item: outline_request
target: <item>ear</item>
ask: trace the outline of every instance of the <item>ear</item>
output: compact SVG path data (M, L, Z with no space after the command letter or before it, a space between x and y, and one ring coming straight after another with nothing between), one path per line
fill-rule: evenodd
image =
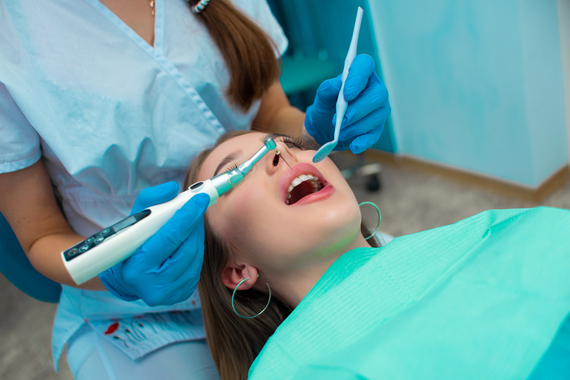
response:
M256 282L259 276L257 268L251 265L247 264L227 264L227 266L223 269L221 277L224 285L232 290L234 290L239 283L244 279L249 278L249 279L241 284L238 290L244 290L252 288Z

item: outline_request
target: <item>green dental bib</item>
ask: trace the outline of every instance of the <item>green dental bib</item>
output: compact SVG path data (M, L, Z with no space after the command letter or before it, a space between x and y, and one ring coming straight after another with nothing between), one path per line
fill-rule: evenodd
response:
M486 211L451 225L397 238L383 248L361 248L348 252L336 261L267 342L250 369L248 379L527 379L547 350L570 311L570 210L540 207L532 209Z

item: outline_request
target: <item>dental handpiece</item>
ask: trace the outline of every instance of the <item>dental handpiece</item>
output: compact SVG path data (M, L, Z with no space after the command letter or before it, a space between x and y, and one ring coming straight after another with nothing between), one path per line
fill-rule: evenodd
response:
M74 281L79 285L96 276L100 273L131 256L135 251L159 230L185 203L198 194L206 193L210 196L209 207L215 203L219 197L229 191L242 182L246 175L265 154L272 150L276 151L276 142L269 136L265 138L263 147L250 158L236 168L217 175L205 181L195 183L170 201L150 207L131 215L87 238L83 241L61 252L63 263Z

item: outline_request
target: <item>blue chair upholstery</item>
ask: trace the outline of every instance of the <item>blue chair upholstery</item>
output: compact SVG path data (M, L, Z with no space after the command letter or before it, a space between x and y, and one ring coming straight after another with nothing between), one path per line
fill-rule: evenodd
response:
M0 272L13 284L22 291L32 297L40 301L54 303L59 302L60 293L62 288L60 284L49 279L36 271L27 258L10 226L2 214L0 212Z
M303 92L308 90L315 89L325 80L335 77L338 73L338 68L336 64L330 60L322 60L316 57L305 57L297 59L289 56L282 57L282 69L280 81L285 94L289 96Z

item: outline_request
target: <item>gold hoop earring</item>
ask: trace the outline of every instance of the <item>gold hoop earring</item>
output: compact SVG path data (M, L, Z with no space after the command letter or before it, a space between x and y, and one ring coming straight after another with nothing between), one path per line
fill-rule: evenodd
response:
M367 240L371 238L375 235L378 230L381 223L381 213L377 205L371 202L363 202L359 204L359 207L366 204L374 206L378 214L378 223L375 230L374 231L370 236L365 238L365 240Z
M240 317L246 319L252 319L257 317L263 313L266 310L270 303L271 297L271 290L269 285L267 282L266 284L268 288L269 292L269 298L265 307L257 314L253 316L244 316L242 315L236 310L234 302L235 295L238 288L243 282L244 282L251 278L249 277L241 280L235 288L233 292L231 301L234 312Z

